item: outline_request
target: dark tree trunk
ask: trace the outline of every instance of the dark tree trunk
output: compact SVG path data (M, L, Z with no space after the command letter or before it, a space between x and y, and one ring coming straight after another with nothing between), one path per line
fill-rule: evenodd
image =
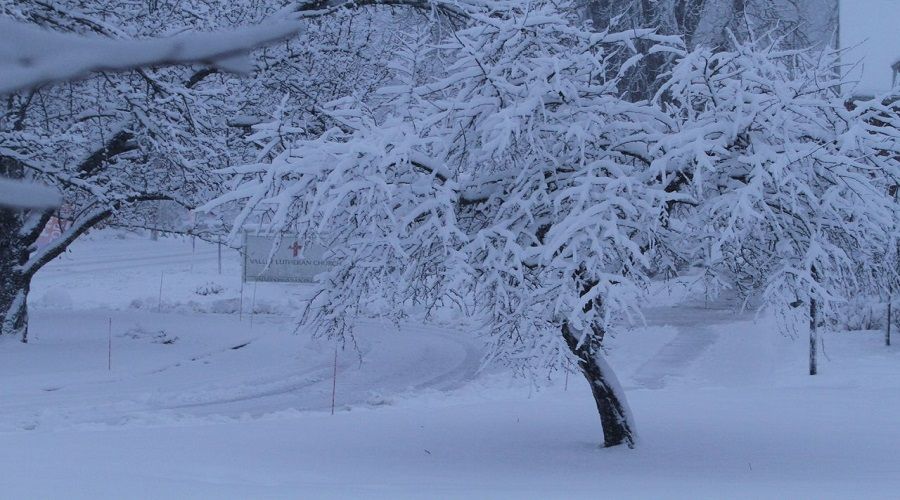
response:
M624 444L632 449L635 444L635 431L625 396L614 373L606 362L600 347L603 332L597 328L579 346L579 337L570 328L568 324L562 326L562 334L570 350L579 360L579 368L590 386L601 421L605 448Z
M732 5L732 17L731 22L726 25L725 29L731 29L734 34L739 40L748 41L750 37L750 28L747 23L747 19L746 0L733 0ZM728 37L723 33L723 43L727 43Z
M707 0L675 0L673 7L673 13L676 32L682 36L688 49L695 49L695 42L694 37L700 24L703 20L703 15L705 12Z
M23 219L21 213L8 209L0 209L0 335L15 335L26 343L28 322L27 311L27 296L30 285L30 277L23 273L22 266L27 262L29 255L27 243L21 234L23 227Z
M31 226L39 224L44 220L31 218L33 214L10 208L0 208L0 335L14 335L19 337L23 342L27 341L27 299L31 278L23 269L29 258L29 244L41 233L32 227L26 227L26 221L38 221ZM24 166L16 160L6 157L0 157L0 176L13 179L23 179L25 175Z
M613 31L640 28L658 28L665 32L668 27L663 25L668 21L654 0L592 0L586 3L586 14L591 20L595 29L599 31L609 28L613 18L619 18L619 24L611 29ZM653 53L650 49L656 44L650 40L638 39L633 41L635 49L645 56L641 63L630 68L624 76L620 90L628 100L635 101L652 98L659 87L658 77L665 71L673 58L662 51ZM617 56L619 64L632 55L624 53ZM617 72L613 71L608 76L612 77Z
M3 311L2 316L2 325L0 325L0 334L7 336L14 336L20 339L22 343L27 343L28 339L28 320L27 297L29 292L30 284L23 280L17 278L13 284L6 282L3 283L4 289L0 291L0 311Z

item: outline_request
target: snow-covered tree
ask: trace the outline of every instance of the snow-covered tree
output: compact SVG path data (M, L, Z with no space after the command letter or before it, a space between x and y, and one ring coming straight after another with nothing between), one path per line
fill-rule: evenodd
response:
M281 118L254 128L262 153L258 162L224 170L236 178L234 190L208 206L241 205L237 227L264 211L274 231L289 231L329 246L340 264L324 275L302 318L322 334L351 339L355 317L374 314L400 320L413 308L425 308L426 318L440 308L453 307L472 316L489 344L489 359L541 374L574 363L588 379L596 401L607 445L633 444L634 436L625 401L603 356L603 339L636 309L649 272L677 272L683 264L704 266L713 279L739 287L747 297L761 295L771 304L804 303L826 318L847 295L881 286L872 276L895 279L897 270L882 255L896 244L897 203L889 194L897 182L897 108L875 101L848 106L835 55L750 42L684 52L678 42L639 28L616 34L614 26L592 33L579 24L568 4L540 2L469 13L470 23L455 30L410 30L390 66L392 82L367 98L352 94L323 108L328 128L310 137ZM622 78L639 65L656 63L635 53L645 43L656 44L649 52L675 55L653 101L636 101L621 92Z
M271 229L296 232L306 239L327 244L340 264L323 276L303 318L322 334L350 339L356 317L373 314L399 320L413 307L424 307L428 315L445 306L472 314L489 344L490 359L542 374L576 365L589 383L598 407L606 446L634 443L634 429L624 395L604 357L603 340L625 315L632 314L645 281L646 252L653 247L662 207L675 197L646 182L645 125L652 110L617 98L617 82L608 64L630 48L637 38L678 45L647 30L592 32L581 25L573 8L564 2L530 2L507 6L502 10L469 10L469 24L445 34L422 30L409 34L391 65L393 80L365 102L352 96L333 102L327 112L334 125L316 137L291 141L277 149L272 159L226 170L241 181L234 191L209 204L215 206L237 201L244 205L237 226L261 210L270 210ZM266 144L282 144L282 121L258 127L257 139Z
M890 192L900 179L898 109L882 101L848 102L849 90L835 70L840 67L837 54L779 49L778 43L733 42L733 49L721 51L697 50L678 60L655 99L658 106L669 114L668 131L654 143L654 170L695 201L694 205L671 215L678 220L680 253L701 262L751 297L759 293L766 302L779 308L788 303L809 306L811 321L811 372L815 371L815 331L818 323L836 312L848 297L863 293L876 294L897 277L896 261L888 257L897 244L896 224L900 208Z

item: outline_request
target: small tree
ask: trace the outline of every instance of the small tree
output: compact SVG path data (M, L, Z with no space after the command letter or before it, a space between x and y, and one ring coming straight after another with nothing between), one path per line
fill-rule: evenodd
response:
M779 49L777 44L733 42L733 50L716 52L699 50L678 61L655 100L670 115L669 131L656 142L658 175L685 180L677 186L699 203L678 215L692 232L688 242L709 242L712 256L710 265L729 277L748 297L758 293L771 305L808 303L810 314L810 374L815 374L816 326L852 294L875 293L897 275L896 262L882 257L897 239L893 229L900 208L888 189L898 181L900 133L895 125L898 110L875 100L848 105L845 83L835 76L836 54Z

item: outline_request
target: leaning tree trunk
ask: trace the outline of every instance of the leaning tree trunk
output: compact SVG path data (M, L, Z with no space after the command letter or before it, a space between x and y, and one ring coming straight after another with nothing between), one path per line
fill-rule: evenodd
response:
M27 296L30 286L30 276L25 275L22 268L28 260L29 254L27 243L22 236L23 222L21 214L10 209L0 209L0 335L14 335L26 343L28 322L27 307Z
M600 346L603 331L596 327L589 337L579 344L579 338L568 325L564 324L562 328L562 334L571 352L578 358L579 368L589 384L599 413L604 437L604 447L610 447L625 444L630 448L634 447L636 437L630 411L623 391L613 371L606 361Z
M29 247L37 238L43 225L49 217L49 212L39 211L25 211L0 207L0 335L14 335L26 343L28 322L27 309L27 295L30 287L31 275L26 273L25 266L30 256ZM0 156L0 176L12 179L25 179L25 166L17 160L4 156Z

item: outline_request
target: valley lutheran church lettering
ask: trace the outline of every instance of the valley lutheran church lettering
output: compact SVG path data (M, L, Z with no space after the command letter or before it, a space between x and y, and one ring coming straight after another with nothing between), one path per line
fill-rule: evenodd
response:
M309 283L313 282L316 275L331 268L335 263L325 258L327 247L310 243L302 243L296 238L288 245L291 237L283 236L281 245L273 251L276 241L276 235L245 233L244 240L243 278L245 282L286 282Z

